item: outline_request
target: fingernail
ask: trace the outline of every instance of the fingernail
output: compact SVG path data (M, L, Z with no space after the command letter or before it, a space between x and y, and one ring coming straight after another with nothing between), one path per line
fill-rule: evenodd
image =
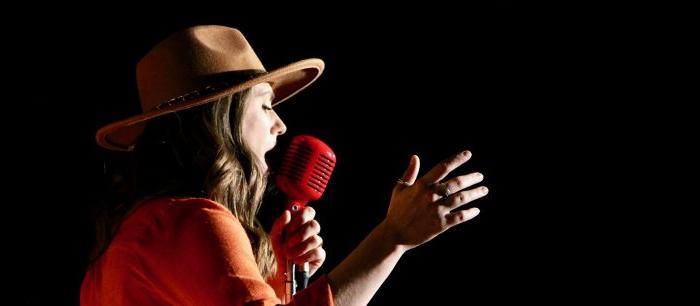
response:
M468 150L466 150L461 153L461 154L465 156L470 156L471 154L472 153Z
M481 189L481 191L483 194L487 194L489 190L488 189L487 187L483 186L479 189Z

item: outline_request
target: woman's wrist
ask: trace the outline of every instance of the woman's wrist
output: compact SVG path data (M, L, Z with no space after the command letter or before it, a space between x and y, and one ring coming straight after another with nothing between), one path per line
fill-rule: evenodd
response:
M374 230L379 240L384 242L386 244L391 248L394 248L402 254L411 249L408 245L401 243L401 236L400 232L384 220L384 221L379 224Z
M267 280L268 283L273 289L278 298L282 301L284 301L286 292L285 293L286 287L286 277L285 273L287 268L284 268L284 264L280 265L278 264L276 273Z

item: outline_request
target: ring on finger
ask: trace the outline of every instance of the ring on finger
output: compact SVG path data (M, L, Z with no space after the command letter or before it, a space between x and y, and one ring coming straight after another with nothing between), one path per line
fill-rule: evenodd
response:
M451 190L449 185L446 185L444 192L442 196L442 199L445 200L452 194Z
M451 195L451 191L450 186L446 183L441 185L445 187L438 188L440 189L435 193L441 198L438 200L445 200Z

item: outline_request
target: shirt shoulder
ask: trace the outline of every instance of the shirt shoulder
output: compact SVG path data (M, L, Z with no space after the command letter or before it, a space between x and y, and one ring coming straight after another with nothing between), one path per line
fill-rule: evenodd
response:
M206 198L177 198L167 197L148 200L140 204L131 215L127 217L121 225L115 237L115 242L123 240L144 240L150 237L155 239L174 238L182 232L193 226L199 226L215 224L220 225L224 222L234 232L245 235L245 231L239 221L226 207L221 204Z

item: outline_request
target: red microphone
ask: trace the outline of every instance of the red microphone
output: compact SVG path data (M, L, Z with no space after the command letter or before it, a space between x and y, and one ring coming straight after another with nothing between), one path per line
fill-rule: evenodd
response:
M304 208L309 201L316 200L320 198L325 190L336 163L335 153L322 141L310 135L300 135L293 138L287 152L284 157L276 178L276 186L287 195L287 201L286 208L294 214ZM295 271L294 264L287 263L287 285L291 287L286 291L292 295L296 294L296 277L289 271ZM308 263L303 264L304 289L307 285L309 269Z
M276 179L276 184L279 189L287 195L287 209L293 212L303 209L308 201L316 200L320 198L324 192L336 163L336 158L335 154L330 147L315 137L308 135L300 135L293 138L291 143L284 157Z

